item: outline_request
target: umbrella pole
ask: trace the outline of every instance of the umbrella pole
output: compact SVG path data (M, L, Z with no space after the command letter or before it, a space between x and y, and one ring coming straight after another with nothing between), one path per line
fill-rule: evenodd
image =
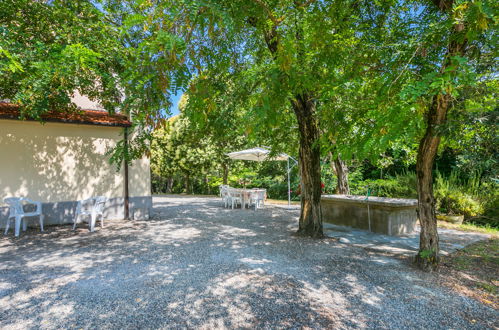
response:
M288 207L290 207L290 200L291 196L290 198L291 193L290 188L290 173L289 160L289 156L287 159L287 170L288 178L287 176L288 182Z

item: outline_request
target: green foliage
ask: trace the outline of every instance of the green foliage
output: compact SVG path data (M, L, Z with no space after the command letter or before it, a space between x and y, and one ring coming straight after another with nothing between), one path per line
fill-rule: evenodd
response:
M458 191L446 191L438 190L435 195L435 197L437 200L437 210L442 213L454 215L465 215L466 218L474 217L482 213L483 209L479 202L472 197L466 194L462 193Z
M487 225L497 228L499 228L499 186L497 182L487 181L489 182L482 182L482 195L480 196L480 200L483 205L484 211L483 216L472 219L469 221L476 224Z
M164 177L182 177L185 192L192 192L191 177L197 177L206 178L209 171L214 165L215 152L213 147L208 138L202 138L196 135L188 119L181 116L173 117L163 128L159 128L153 133L151 163L152 170L156 175Z
M419 256L424 259L432 260L434 259L436 255L436 251L431 249L424 249L420 251L419 252Z
M485 103L479 105L469 100L467 107L472 107L476 106L481 108L472 110L470 109L458 109L451 114L449 126L452 127L446 137L444 143L451 159L458 166L460 171L467 172L479 171L484 175L493 177L499 173L499 163L498 154L496 150L498 141L498 114L497 110L490 110L494 101L489 100ZM485 89L482 92L489 95L495 94Z
M416 175L412 172L402 174L398 174L392 177L388 177L384 179L369 179L358 182L352 181L351 186L352 194L365 195L368 187L371 189L371 195L374 196L386 197L403 198L417 198L416 183Z
M471 173L471 175L455 170L453 170L448 177L444 177L441 173L437 172L434 188L434 192L437 203L437 211L446 214L460 214L465 215L465 220L474 223L480 223L484 225L499 226L498 208L499 204L499 194L497 184L492 181L488 178L483 176L478 172Z
M37 2L22 0L20 1L3 1L0 5L0 50L0 69L2 73L2 80L0 84L0 95L2 99L9 99L21 106L22 115L37 118L44 112L55 109L60 110L74 109L69 98L76 90L94 100L98 100L108 111L113 112L118 106L117 100L121 94L118 88L120 71L119 58L126 51L121 47L121 52L116 50L119 40L116 29L100 20L102 13L86 1L65 2L67 1Z
M163 28L169 23L165 11L161 17L147 17L147 3L131 1L89 1L85 0L67 1L61 0L49 1L7 0L0 2L0 70L2 76L0 83L0 99L8 99L21 107L21 117L40 119L42 114L48 111L76 111L76 107L71 101L71 96L77 92L99 102L110 114L118 111L130 115L134 125L135 134L131 134L132 140L126 151L123 143L118 144L111 156L111 160L119 166L124 159L129 162L148 153L151 133L154 127L162 122L168 113L171 93L186 85L191 76L182 61L185 46L185 40Z
M291 105L300 95L316 106L309 118L318 119L321 136L318 142L323 157L340 156L351 164L350 184L352 193L365 195L368 186L378 196L415 198L415 178L413 174L417 143L425 127L425 115L435 95L452 95L448 123L435 127L449 153L436 161L445 170L435 185L438 205L447 212L465 213L475 221L497 218L498 201L497 184L489 180L497 177L497 29L496 4L491 1L455 1L449 11L441 11L434 2L354 1L201 0L157 1L130 0L72 1L7 0L0 2L0 99L9 99L21 106L21 115L36 118L48 110L75 111L70 98L75 91L101 103L107 111L130 114L135 126L128 148L121 141L109 156L117 165L150 152L156 190L164 189L166 178L173 179L173 191L213 192L226 174L231 185L261 186L268 189L272 197L286 198L287 188L282 165L256 164L229 161L225 153L247 147L269 144L274 152L298 155L298 121ZM185 91L181 118L167 122L171 94ZM329 164L324 163L322 177L325 193L333 193L336 179ZM468 51L462 54L448 54L449 45L465 39ZM295 167L291 189L297 191L299 179ZM477 170L481 174L471 181L465 174ZM453 169L461 173L455 178L449 174ZM459 23L463 30L452 30Z
M12 73L14 73L18 71L24 71L21 65L18 60L11 55L7 50L0 47L0 73L6 72L8 71Z
M147 131L138 124L134 124L131 128L127 128L127 138L125 141L125 135L121 133L122 137L117 143L115 147L107 151L105 155L109 156L109 162L115 165L118 172L124 162L131 166L134 159L138 159L146 155L150 156L149 146L150 136ZM129 138L131 134L133 138Z
M459 225L452 224L447 222L443 223L439 223L439 225L445 227L445 228L458 229L463 231L480 232L497 236L499 236L499 224L497 220L496 222L492 223L469 222L463 223Z

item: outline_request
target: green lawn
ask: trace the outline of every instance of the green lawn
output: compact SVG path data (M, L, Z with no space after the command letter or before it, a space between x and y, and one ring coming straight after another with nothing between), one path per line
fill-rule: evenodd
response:
M438 222L438 227L452 229L454 229L463 231L476 232L484 233L492 235L497 238L499 237L499 229L494 227L477 225L470 223L464 223L460 225L449 223L451 222L439 221Z
M440 273L446 284L463 294L470 296L496 309L499 309L499 291L498 287L499 281L499 239L496 235L494 238L472 244L448 256L442 257Z

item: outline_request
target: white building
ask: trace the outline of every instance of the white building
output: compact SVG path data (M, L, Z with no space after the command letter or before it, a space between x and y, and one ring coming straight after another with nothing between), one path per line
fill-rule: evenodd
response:
M125 200L129 200L129 217L139 219L148 218L152 205L149 159L145 157L136 161L130 166L123 165L118 172L116 165L110 163L106 152L115 146L117 142L124 138L124 131L129 129L131 124L125 115L110 115L106 112L95 110L82 110L76 114L54 112L43 115L44 123L32 120L19 120L18 106L0 101L0 226L4 227L9 208L2 202L5 197L24 197L43 202L43 211L46 224L55 224L72 223L77 201L99 195L108 196L105 213L105 219L123 219L125 215Z

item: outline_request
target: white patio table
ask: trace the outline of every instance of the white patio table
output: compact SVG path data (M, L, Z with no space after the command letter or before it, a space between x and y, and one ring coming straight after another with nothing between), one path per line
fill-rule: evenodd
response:
M263 190L265 191L265 189L259 189L255 188L253 189L235 188L231 188L233 187L229 188L233 191L235 191L241 193L241 208L244 209L249 201L250 199L251 192Z

